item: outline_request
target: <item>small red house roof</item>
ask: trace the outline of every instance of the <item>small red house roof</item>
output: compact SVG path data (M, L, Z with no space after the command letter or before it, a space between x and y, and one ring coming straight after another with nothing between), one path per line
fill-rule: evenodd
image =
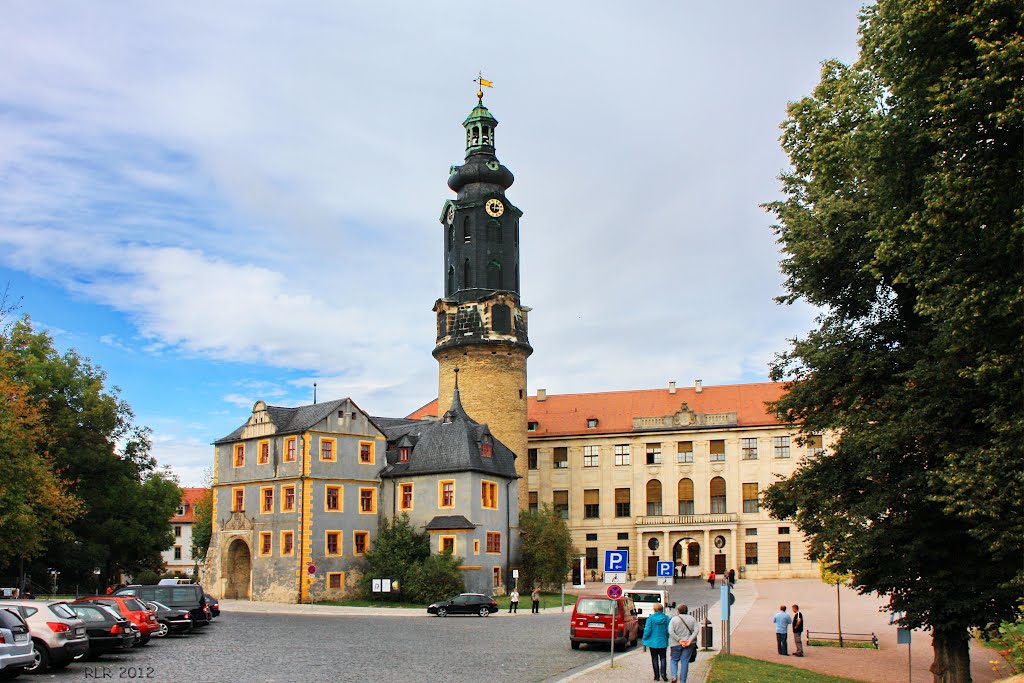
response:
M528 401L528 421L538 423L530 433L531 437L621 433L633 431L633 419L637 417L655 417L672 415L679 411L684 401L690 410L701 414L736 413L736 426L773 426L781 423L767 410L766 403L777 400L786 392L782 383L759 383L713 386L703 386L700 391L693 387L679 387L672 394L669 388L558 395L548 394L542 401L532 395ZM437 415L437 400L427 404L408 416L411 420ZM588 421L597 420L595 427L588 427Z
M209 490L208 488L182 488L182 505L185 506L183 515L175 515L170 519L171 523L195 523L194 509L196 502L202 498Z

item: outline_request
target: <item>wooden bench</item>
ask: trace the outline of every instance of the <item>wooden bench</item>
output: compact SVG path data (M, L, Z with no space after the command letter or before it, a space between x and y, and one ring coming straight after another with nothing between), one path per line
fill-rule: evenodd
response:
M821 641L838 642L840 647L844 647L846 643L870 643L874 649L879 649L878 639L875 633L853 633L817 632L807 631L805 635L808 643L812 640Z

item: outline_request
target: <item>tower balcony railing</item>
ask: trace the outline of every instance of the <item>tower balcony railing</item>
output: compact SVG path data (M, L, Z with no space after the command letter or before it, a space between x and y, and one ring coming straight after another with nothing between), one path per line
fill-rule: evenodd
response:
M710 514L641 516L636 519L636 526L700 526L712 524L735 524L738 520L738 515L734 513L714 513Z

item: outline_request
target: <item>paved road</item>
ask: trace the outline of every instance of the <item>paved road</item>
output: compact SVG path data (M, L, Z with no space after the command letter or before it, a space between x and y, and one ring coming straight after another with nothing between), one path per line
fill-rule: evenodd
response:
M606 651L571 650L568 644L568 613L562 614L438 618L421 616L311 616L245 613L223 614L211 626L191 636L154 639L148 646L92 662L74 663L65 670L30 679L70 683L85 681L157 681L163 683L296 683L403 680L504 683L557 679L608 655Z

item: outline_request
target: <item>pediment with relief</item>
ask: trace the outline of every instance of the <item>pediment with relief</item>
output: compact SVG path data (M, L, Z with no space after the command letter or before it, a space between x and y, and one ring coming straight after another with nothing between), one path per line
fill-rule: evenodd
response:
M224 531L250 531L254 530L254 521L250 518L246 517L243 512L231 512L230 517L222 523L221 528Z
M648 417L633 417L633 430L654 429L664 429L715 426L728 426L737 424L737 412L715 413L698 413L690 408L684 400L678 411L671 415Z

